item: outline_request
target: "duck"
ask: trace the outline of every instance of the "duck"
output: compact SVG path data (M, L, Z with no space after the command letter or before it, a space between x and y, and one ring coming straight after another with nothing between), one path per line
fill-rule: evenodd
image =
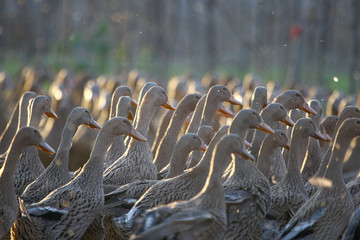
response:
M156 167L153 163L153 159L150 147L147 142L142 142L132 139L127 149L121 158L118 159L104 171L104 183L119 186L138 180L148 179L151 180L156 180L158 171ZM174 110L176 109L169 103L168 104L167 96L163 88L159 86L154 86L148 90L148 91L140 102L140 107L138 121L136 128L146 139L150 123L157 109L162 105L167 108Z
M200 123L200 126L205 125L212 126L212 125L216 111L222 107L222 102L224 102L225 101L235 105L242 105L242 103L234 98L230 92L228 88L222 85L215 85L210 88L206 97L205 103Z
M160 171L158 175L158 179L165 179L173 177L182 173L188 157L192 152L197 150L200 151L205 152L208 145L214 135L214 132L212 127L204 125L200 127L197 134L193 133L189 133L185 134L181 137L177 143L175 148L172 154L169 164ZM206 143L201 139L205 139L210 138ZM180 141L184 136L188 136L186 138ZM189 138L193 135L193 139Z
M172 178L163 180L158 182L145 192L126 215L116 219L117 222L122 224L129 229L135 229L138 223L138 219L140 219L145 210L162 204L167 204L176 201L188 200L190 199L200 192L204 185L209 171L212 152L215 146L220 140L224 136L227 134L229 126L223 126L215 135L208 147L202 159L199 164L183 173L182 174Z
M111 212L112 215L116 217L128 211L124 209L130 209L133 205L147 190L158 182L158 180L140 180L138 181L132 182L124 185L113 191L105 195L105 206L108 212ZM206 150L207 146L203 143L198 135L193 133L189 133L182 136L176 144L174 151L171 157L169 165L167 171L161 172L164 176L163 179L168 179L179 175L183 172L185 164L188 154L192 151L196 149Z
M23 117L27 109L27 105L30 99L36 97L37 95L36 93L31 91L26 91L28 92L23 93L20 99L16 105L10 118L5 128L0 137L0 154L4 154L8 149L12 140L16 133L18 129L19 129L24 126L20 126L20 110L23 114L22 113Z
M227 219L228 224L226 232L225 239L242 239L251 236L257 224L265 215L270 205L270 185L264 175L259 171L253 161L248 161L238 156L234 156L232 159L232 168L226 170L230 172L223 184L225 192ZM237 114L230 127L229 134L237 134L241 139L245 138L247 128L257 128L273 135L274 131L266 125L256 111L252 109L243 109Z
M270 170L272 165L273 159L273 155L276 148L283 147L289 150L290 150L290 143L288 138L285 132L281 130L274 130L274 132L275 133L266 135L262 143L260 148L259 153L256 164L257 169L269 180L271 175L271 174Z
M121 135L114 137L114 140L108 150L104 161L104 170L112 164L119 158L121 157L126 150L126 148L124 142L124 137ZM132 103L133 99L127 96L121 96L118 100L118 102L115 109L115 116L129 118L127 119L132 120L132 116L131 109L133 104Z
M320 128L323 128L325 133L329 136L329 140L334 134L334 132L336 124L338 120L338 116L332 115L331 115L323 118L319 124ZM326 153L328 149L330 144L326 142L321 141L320 143L321 151L322 149L322 154L324 154Z
M106 122L98 134L91 154L89 159L78 174L68 183L52 191L43 199L39 202L29 205L27 209L35 227L41 230L42 236L35 236L36 238L45 236L50 239L80 239L94 219L101 213L104 203L104 194L102 177L103 169L103 161L108 146L116 135L125 134L145 139L140 133L135 130L128 119L120 117L114 117ZM29 235L30 237L33 230L26 227L28 225L21 225L22 222L20 218L17 225L13 226L13 232L17 233L18 237Z
M122 96L126 96L130 98L131 100L131 105L133 106L137 106L137 102L136 100L132 98L132 93L129 87L125 86L119 86L113 91L112 95L111 100L109 119L120 115L117 115L117 111L118 107L117 106L119 101ZM124 115L123 117L125 117Z
M314 181L316 182L318 178L324 177L323 176L328 166L329 161L334 143L334 140L330 144L328 151L325 153L323 157L319 167L315 174L314 173L313 177L308 180L305 185L306 190L309 196L312 196L317 190L317 186L311 183ZM360 111L357 107L353 106L346 106L341 112L336 123L335 129L332 138L333 140L337 133L341 125L346 119L356 117L360 118Z
M253 128L253 129L257 129L270 134L274 133L273 129L271 128L267 125L256 111L252 109L244 109L237 113L237 114L231 124L230 128L231 133L235 133L238 134L243 140L246 136L247 130ZM231 162L231 163L226 170L224 175L223 178L224 182L227 179L237 171L234 169L234 165L236 165L235 160ZM241 166L245 166L247 163L245 164L241 164Z
M277 126L276 122L281 122L286 125L289 126L293 126L294 122L289 118L288 113L284 106L282 104L278 103L271 103L265 107L260 113L260 115L263 120L267 125L273 129ZM250 149L250 153L257 158L261 145L263 141L266 136L266 133L262 131L255 131L255 134L252 142L251 143L252 147ZM275 163L271 164L274 165Z
M23 192L28 184L34 181L45 169L42 163L39 158L37 148L33 146L28 146L21 157L18 163L16 168L14 182L17 196L20 196ZM37 97L30 99L28 109L28 114L27 125L37 128L39 126L42 115L44 114L49 117L57 119L58 117L51 107L51 102L48 96L42 95L38 95Z
M253 92L251 99L251 103L250 108L255 110L256 111L260 114L261 110L267 106L267 91L266 87L262 86L257 86ZM247 134L246 139L246 140L251 143L253 139L255 131L256 130L250 129L249 130Z
M40 201L49 194L53 190L64 185L71 180L68 167L69 156L69 152L71 147L72 142L72 138L75 134L78 128L82 124L94 129L101 129L101 127L93 118L90 112L86 108L80 107L75 107L70 113L65 124L62 134L60 144L57 151L56 155L51 163L40 176L27 186L21 196L22 200L27 204L29 204Z
M309 138L307 146L307 149L305 157L300 171L304 182L305 183L314 175L319 166L323 156L320 147L319 140L313 138ZM314 122L318 129L320 129L320 126L319 126L322 114L322 107L320 102L316 99L309 102L309 106L315 110L318 114L316 115L308 115L307 117L311 119ZM328 142L332 141L322 134L326 138L327 138L326 142Z
M173 111L169 110L167 110L160 119L158 128L156 132L156 133L151 150L153 155L154 157L156 153L156 152L163 137L168 127L173 114Z
M280 103L284 106L287 111L288 112L289 112L293 109L300 109L310 114L317 115L316 111L311 108L306 102L304 97L299 91L295 90L286 90L276 97L274 98L273 103ZM283 156L279 149L278 148L275 152L275 162L277 167L274 169L278 172L277 173L276 175L271 175L275 178L271 181L275 184L279 183L285 177L286 173L286 164ZM279 123L277 123L276 127L273 128L276 129L280 129L285 130L285 126L284 126Z
M197 134L201 139L204 144L207 145L210 143L215 134L213 127L205 125L202 125L198 130ZM187 169L191 168L197 165L202 158L203 155L201 149L197 149L199 150L194 150L194 151L190 153L187 163L186 168ZM158 174L161 175L164 169Z
M309 199L303 183L302 177L300 173L300 165L302 161L300 152L301 150L301 146L306 138L311 137L321 140L326 140L324 136L319 131L314 122L310 119L303 118L298 120L294 125L291 136L291 142L288 163L287 173L284 179L277 184L271 187L272 198L271 207L267 215L268 219L276 219L281 229L288 222L293 214Z
M239 154L247 158L253 158L245 149L242 140L237 135L231 134L224 137L216 146L212 157L210 170L204 186L200 192L188 201L179 201L153 208L146 211L143 223L133 236L132 234L131 239L167 239L171 238L182 239L223 239L226 228L226 212L224 192L221 179L223 172L230 161L231 153Z
M299 237L310 237L314 239L339 239L347 226L353 212L354 207L352 198L346 187L342 177L342 168L344 157L352 139L360 135L360 118L349 118L340 125L334 138L331 150L332 151L328 166L322 180L322 185L316 192L295 214L281 232L278 237L282 239L293 239Z
M18 203L13 182L14 182L14 177L16 166L19 160L21 154L25 151L26 147L31 146L35 146L46 152L51 153L56 153L44 140L38 130L32 127L22 127L15 135L13 139L10 144L10 148L3 165L0 169L0 192L2 197L0 201L0 239L6 234L10 232L11 227L15 221L18 214Z
M175 145L177 141L177 137L186 118L190 113L194 111L197 103L200 99L201 95L197 93L189 94L184 97L179 103L176 110L174 112L164 136L161 141L158 148L153 161L159 172L163 168L168 164Z

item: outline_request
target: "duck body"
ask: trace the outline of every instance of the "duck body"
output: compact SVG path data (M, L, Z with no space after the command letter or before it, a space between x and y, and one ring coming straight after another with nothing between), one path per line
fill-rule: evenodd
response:
M329 164L324 176L324 180L329 184L319 187L315 194L300 208L289 222L284 228L280 234L281 239L293 239L299 237L311 237L315 239L339 239L348 224L353 211L353 200L346 186L342 177L342 166L346 151L350 144L352 138L360 134L360 119L356 118L352 118L343 122L338 131L335 138L330 159Z
M237 135L228 135L221 140L213 155L211 167L206 183L200 193L187 201L174 202L170 204L157 207L147 211L142 224L133 239L168 239L172 238L181 239L223 239L226 226L226 210L224 194L221 178L222 174L230 160L230 156L231 152L239 152L244 151L242 141ZM219 159L215 164L215 158L223 158L223 163Z

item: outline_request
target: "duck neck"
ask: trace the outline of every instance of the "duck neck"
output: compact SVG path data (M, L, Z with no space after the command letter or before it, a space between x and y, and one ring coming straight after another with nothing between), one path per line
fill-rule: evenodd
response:
M95 144L90 156L89 160L87 162L84 166L80 175L84 175L82 177L90 180L95 183L97 183L102 182L102 178L104 166L104 160L106 152L112 141L115 136L109 132L111 130L109 129L103 128L99 133L95 142Z
M6 152L10 145L11 141L15 134L17 129L19 117L19 103L17 103L17 104L6 127L6 128L1 135L0 140L0 154Z
M177 146L179 147L175 147L174 151L171 157L170 162L168 174L166 175L166 179L174 177L181 174L183 171L185 167L186 161L189 154L189 150L188 152L185 146Z
M248 126L245 126L245 124L233 124L230 126L229 133L238 135L242 140L244 140L246 135L247 129L248 131Z
M219 193L219 191L223 191L222 178L224 172L226 167L230 164L231 160L231 154L229 154L229 149L225 146L221 147L217 147L217 149L214 153L211 160L209 173L205 184L202 191L200 192L205 192L209 194L214 195Z
M201 97L201 98L198 102L196 106L195 111L192 117L189 125L187 129L186 133L196 133L198 129L200 124L201 118L203 111L205 105L206 95L205 95Z
M68 168L69 154L72 143L73 136L74 136L78 128L78 125L72 123L68 121L67 121L64 127L62 134L61 140L58 148L57 153L50 165L51 167L55 167L61 169L62 169L67 172L68 172Z
M301 162L300 156L302 155L301 148L301 147L304 142L304 138L299 135L296 130L298 129L293 129L293 133L291 139L291 144L288 162L288 167L286 177L289 178L293 178L298 180L300 179L302 183L302 178L300 172L300 160Z
M352 140L352 137L346 136L349 135L345 132L340 131L338 135L336 137L334 143L332 147L332 151L329 162L328 166L325 172L324 177L332 180L335 185L337 184L344 183L342 176L343 168L343 161L345 157L346 152Z
M158 108L158 106L156 106L150 102L145 100L147 99L144 99L141 105L139 112L138 123L137 121L136 129L140 134L146 138L148 133L149 128L151 121L153 118L155 113Z
M39 127L42 116L42 113L36 109L33 108L31 111L31 114L29 115L28 122L28 126L31 126L37 128Z
M10 149L7 155L4 163L1 169L0 170L0 179L13 182L14 180L14 176L16 169L17 164L22 153L25 149L26 147L15 138L12 142L11 145ZM14 184L10 184L9 186L14 187Z
M259 155L257 159L257 165L256 165L259 171L268 179L269 179L270 175L270 171L273 157L275 150L277 146L273 146L269 138L266 138L263 142L260 148Z
M338 133L339 128L341 125L346 119L340 117L335 126L335 128L332 137L333 141L331 141L327 150L324 156L323 157L317 172L315 173L314 177L320 177L324 176L326 170L328 166L334 144L335 141L333 140L336 138L336 134Z
M205 125L212 126L213 121L215 116L216 111L219 109L219 106L221 102L217 102L215 98L217 96L213 94L207 94L206 100L205 101L205 105L203 109L201 122L200 124L201 126Z

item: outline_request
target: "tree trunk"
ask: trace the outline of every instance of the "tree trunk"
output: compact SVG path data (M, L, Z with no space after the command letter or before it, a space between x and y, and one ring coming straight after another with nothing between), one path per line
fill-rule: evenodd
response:
M360 42L360 30L359 25L360 17L360 1L356 0L352 0L352 5L353 13L354 13L352 25L353 41L353 48L351 60L350 77L349 92L351 93L355 93L356 87L356 81L359 81L360 75L359 67L360 59L360 50L359 46Z

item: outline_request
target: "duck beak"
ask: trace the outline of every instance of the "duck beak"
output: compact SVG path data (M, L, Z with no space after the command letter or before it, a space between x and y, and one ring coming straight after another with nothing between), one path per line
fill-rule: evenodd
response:
M274 131L271 127L266 124L267 123L261 122L263 123L260 123L257 129L267 133L272 134L274 133Z
M264 103L262 108L264 108L268 106L268 103Z
M129 136L130 136L139 141L141 141L145 142L148 140L143 136L139 133L139 132L134 129L130 131Z
M311 135L311 137L312 137L319 140L326 142L329 140L323 136L318 129L315 133L316 134Z
M87 126L93 129L101 129L102 128L101 125L99 125L93 118L88 124L84 124Z
M245 147L250 148L252 147L252 144L246 140L244 140L244 143Z
M39 149L46 153L53 154L55 153L55 151L49 144L44 141L43 141L38 144L40 145L36 145Z
M286 145L284 147L285 149L290 150L290 147L291 143L289 140Z
M325 132L323 135L323 136L328 140L324 142L331 142L332 140L331 136L329 136L329 134Z
M238 153L240 156L246 160L250 160L255 161L255 157L244 149L239 153Z
M310 114L315 115L318 113L313 109L305 102L304 103L301 108L301 110L305 111L305 112Z
M57 119L59 118L55 112L54 112L52 108L48 111L50 112L46 112L44 113L47 117Z
M243 103L236 99L235 99L233 95L227 100L225 101L228 102L234 105L238 105L243 106Z
M294 126L294 122L292 121L288 115L286 115L285 119L281 121L279 121L288 126L294 127L292 126Z
M138 104L138 102L133 98L131 98L131 106L137 106Z
M222 114L226 117L228 117L233 118L234 116L233 112L226 107L222 104L221 103L220 109L217 110L218 112Z
M205 152L208 146L204 143L202 142L201 146L200 146L199 150Z
M176 109L170 102L165 102L167 103L160 105L162 106L166 109L172 110L172 111Z
M129 120L133 120L134 118L132 113L130 111L128 114L128 118Z

